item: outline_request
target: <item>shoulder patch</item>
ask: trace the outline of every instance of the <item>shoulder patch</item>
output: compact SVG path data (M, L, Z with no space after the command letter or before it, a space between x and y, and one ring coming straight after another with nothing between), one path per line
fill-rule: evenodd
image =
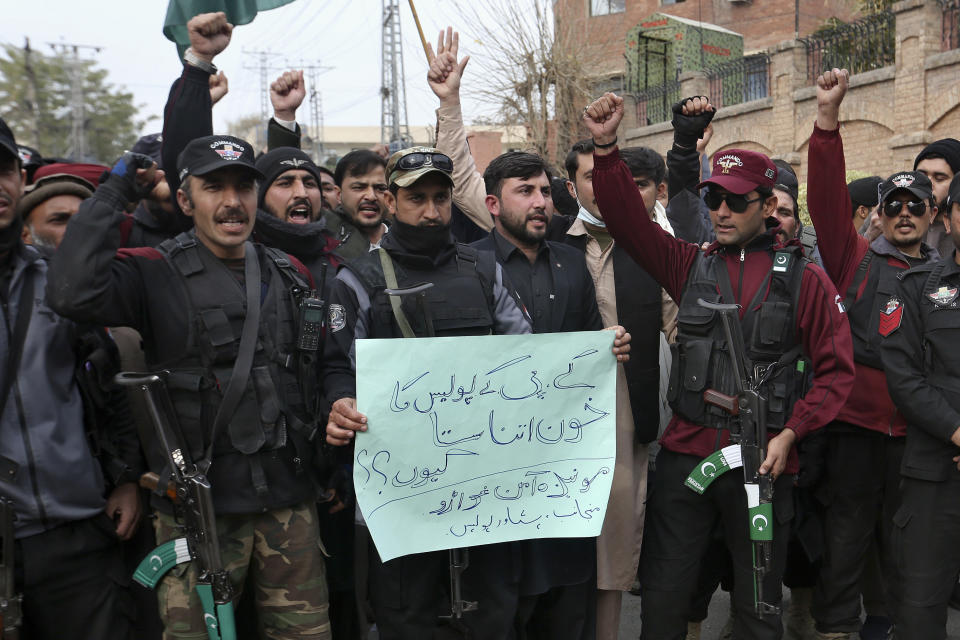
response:
M344 328L346 323L345 310L342 304L330 304L328 310L328 323L332 332L336 332Z
M948 306L957 299L959 291L957 287L950 287L947 285L941 285L937 290L928 294L928 296L937 306Z
M889 299L884 307L880 312L878 331L881 336L887 337L899 328L902 319L903 305L900 299L894 296Z

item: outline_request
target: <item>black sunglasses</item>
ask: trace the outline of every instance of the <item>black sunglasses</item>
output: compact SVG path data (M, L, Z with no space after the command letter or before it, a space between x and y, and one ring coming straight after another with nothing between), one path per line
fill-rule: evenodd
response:
M913 201L905 202L897 200L891 200L884 203L883 208L884 215L891 218L899 216L904 204L906 206L911 215L919 217L925 213L927 206L925 202L921 201Z
M726 202L728 208L735 213L741 213L745 212L749 205L755 202L764 200L763 196L752 199L747 199L745 195L725 193L708 189L703 198L704 201L710 210L718 210L723 202Z
M403 171L418 169L427 166L432 166L446 172L453 172L453 164L451 159L447 155L439 153L428 153L418 152L402 156L398 161L394 170L405 170Z

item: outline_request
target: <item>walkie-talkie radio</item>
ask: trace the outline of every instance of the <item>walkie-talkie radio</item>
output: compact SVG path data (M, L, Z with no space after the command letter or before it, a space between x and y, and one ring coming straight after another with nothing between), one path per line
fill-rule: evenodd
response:
M324 319L324 303L315 290L300 299L300 321L297 348L304 351L317 351L319 346L322 335Z

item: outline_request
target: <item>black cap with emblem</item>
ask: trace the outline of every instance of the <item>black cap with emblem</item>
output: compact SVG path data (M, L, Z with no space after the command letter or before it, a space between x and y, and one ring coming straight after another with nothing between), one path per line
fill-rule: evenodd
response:
M879 203L884 203L891 194L900 189L906 190L921 198L925 201L930 200L933 196L932 189L932 185L928 177L923 173L916 171L901 171L892 175L878 185Z
M237 167L248 171L260 178L264 177L254 164L254 155L252 145L246 141L232 136L222 135L215 135L198 138L191 141L178 157L177 162L178 175L181 181L187 176L202 176L222 168Z
M313 175L319 185L321 183L320 170L307 153L293 147L278 147L259 157L256 161L256 167L265 178L259 186L258 203L262 208L265 195L271 184L281 175L287 171L294 169L306 170Z

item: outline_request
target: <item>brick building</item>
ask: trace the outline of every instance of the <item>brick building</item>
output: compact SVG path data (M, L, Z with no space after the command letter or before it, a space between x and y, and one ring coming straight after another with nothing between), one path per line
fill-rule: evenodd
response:
M897 170L912 167L914 156L928 143L943 137L960 138L960 1L901 0L893 5L887 28L894 30L887 38L893 47L883 65L857 72L855 58L842 63L855 69L840 113L847 168L885 176ZM764 53L768 83L762 96L749 96L742 102L719 109L713 121L715 133L706 151L710 155L732 148L746 148L785 160L795 167L802 183L806 176L807 147L816 115L815 76L830 63L806 43L791 40L776 45ZM672 142L672 128L668 119L646 126L638 126L635 108L628 108L623 127L625 144L648 146L665 154ZM677 95L715 95L718 79L700 71L682 75ZM856 53L860 57L871 55L871 46Z
M625 69L624 59L626 36L629 30L654 13L661 13L722 27L743 35L745 52L761 50L794 38L798 20L800 37L808 35L832 17L847 21L855 18L855 0L686 0L555 0L554 10L559 32L569 34L573 41L588 50L592 61L596 60L596 76L609 78L622 76Z

